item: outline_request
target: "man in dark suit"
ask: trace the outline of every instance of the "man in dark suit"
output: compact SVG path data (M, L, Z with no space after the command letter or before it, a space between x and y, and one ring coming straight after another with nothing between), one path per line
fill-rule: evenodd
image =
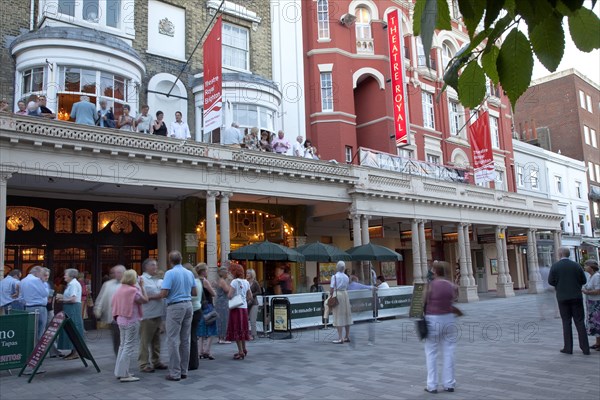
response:
M586 282L586 277L580 265L574 262L569 259L570 249L562 247L558 249L560 260L552 265L548 278L548 283L556 288L556 295L563 327L563 331L564 347L559 352L572 355L573 345L572 324L571 320L573 320L578 333L579 343L580 348L586 356L590 354L589 344L584 323L584 309L581 288Z

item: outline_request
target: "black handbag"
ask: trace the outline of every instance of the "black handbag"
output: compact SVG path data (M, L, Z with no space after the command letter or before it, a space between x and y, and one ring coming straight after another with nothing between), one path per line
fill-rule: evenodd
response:
M416 326L416 330L420 340L423 340L427 338L429 332L427 322L425 318L425 313L429 292L429 290L427 289L424 306L423 307L423 313L422 317L418 320L417 320L415 324Z

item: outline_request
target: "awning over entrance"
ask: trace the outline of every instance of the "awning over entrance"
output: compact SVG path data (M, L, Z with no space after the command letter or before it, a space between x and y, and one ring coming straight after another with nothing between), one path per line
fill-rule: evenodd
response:
M582 241L582 245L585 246L585 245L594 247L599 248L600 248L600 238L598 239L586 239Z

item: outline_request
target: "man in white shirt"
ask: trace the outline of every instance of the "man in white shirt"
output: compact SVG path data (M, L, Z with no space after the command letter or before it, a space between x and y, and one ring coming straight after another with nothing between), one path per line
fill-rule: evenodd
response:
M243 142L244 136L239 129L239 125L235 122L233 122L230 127L226 128L221 134L220 140L220 144L239 148Z
M41 266L33 266L30 270L26 278L22 279L19 286L20 292L25 303L25 310L29 312L38 312L37 336L36 341L40 339L44 333L47 321L47 305L49 292L41 278L43 270Z
M136 119L136 128L138 132L143 133L149 133L150 131L150 127L152 119L152 118L149 114L149 106L147 105L143 105L141 109L141 112Z
M304 157L304 148L302 145L304 137L300 135L298 135L296 141L293 146L292 154L295 156L300 157Z
M184 140L192 138L191 136L188 124L182 120L182 114L179 110L175 113L176 121L172 122L169 132L169 136L172 137Z

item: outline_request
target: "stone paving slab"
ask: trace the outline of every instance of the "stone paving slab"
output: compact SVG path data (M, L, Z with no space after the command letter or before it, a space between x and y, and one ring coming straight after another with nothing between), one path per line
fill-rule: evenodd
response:
M0 371L0 399L195 399L286 399L430 399L433 395L424 392L426 373L423 345L414 334L414 321L404 318L373 323L362 323L352 326L352 344L339 345L330 343L336 337L334 329L295 331L292 339L277 341L262 338L248 344L249 356L243 361L232 360L235 344L213 346L214 361L201 360L199 371L190 371L187 381L166 382L164 370L149 374L138 373L136 361L132 360L132 371L142 380L134 383L119 383L113 374L115 360L108 331L91 331L86 333L87 342L102 371L97 374L92 366L84 368L80 360L47 359L42 366L46 373L37 375L29 385L25 377L12 376L6 371ZM501 299L485 295L480 302L460 305L465 314L457 323L456 393L437 393L435 399L600 399L600 352L593 351L591 356L584 356L577 348L572 356L559 353L562 343L561 319L540 319L537 306L539 300L536 295L518 293L515 298ZM376 339L374 346L367 346L368 330L374 328ZM167 359L166 350L162 356Z

